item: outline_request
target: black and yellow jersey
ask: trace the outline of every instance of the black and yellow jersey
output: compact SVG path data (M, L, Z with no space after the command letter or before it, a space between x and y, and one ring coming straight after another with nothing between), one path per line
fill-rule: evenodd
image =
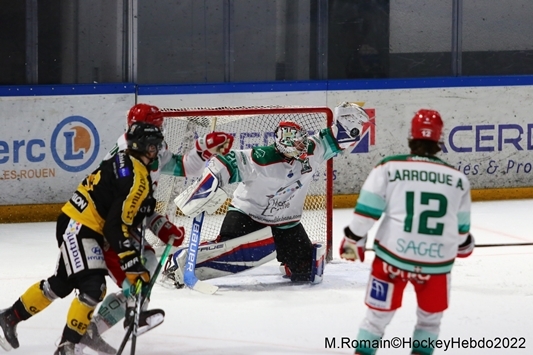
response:
M84 179L77 188L71 198L62 208L63 213L87 227L104 236L114 250L119 252L130 247L124 247L124 242L128 240L130 228L139 226L145 216L151 215L154 211L155 203L153 196L152 184L148 168L139 160L125 152L121 151L116 154L110 159L102 162L100 166Z

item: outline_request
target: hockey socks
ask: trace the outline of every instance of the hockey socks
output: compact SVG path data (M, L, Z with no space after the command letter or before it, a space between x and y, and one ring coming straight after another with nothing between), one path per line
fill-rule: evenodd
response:
M372 355L376 354L381 336L372 333L364 329L360 329L357 339L358 345L355 351L355 355Z
M434 348L430 346L434 341L438 339L438 335L424 330L419 329L415 329L413 336L412 354L421 355L430 355L434 353Z

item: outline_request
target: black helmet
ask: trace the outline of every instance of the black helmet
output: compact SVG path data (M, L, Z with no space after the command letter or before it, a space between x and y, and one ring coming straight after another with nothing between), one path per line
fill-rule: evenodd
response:
M134 122L128 129L126 136L127 143L128 149L141 153L146 153L150 152L150 146L155 146L159 150L164 139L163 135L160 129L154 125L143 122Z

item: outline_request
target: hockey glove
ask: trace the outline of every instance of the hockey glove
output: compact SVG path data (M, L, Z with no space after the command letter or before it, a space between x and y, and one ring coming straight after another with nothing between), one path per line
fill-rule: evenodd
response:
M469 233L464 243L460 244L458 248L457 257L461 258L465 258L471 255L474 249L475 245L475 243L473 235Z
M209 169L205 169L201 179L187 188L179 195L175 198L174 202L186 216L194 217L203 212L210 214L214 213L225 203L228 196L223 189L219 187L218 179Z
M184 227L180 226L179 227L170 222L167 217L157 213L152 214L152 216L148 217L148 225L150 226L150 230L162 241L166 244L170 244L175 247L178 247L182 244L185 233Z
M128 250L119 254L120 262L121 269L125 272L126 278L131 285L135 285L139 279L146 284L150 281L150 276L149 272L142 264L139 256L136 251L132 250Z
M354 234L347 226L344 230L345 236L341 243L339 253L341 257L346 260L353 261L358 259L362 262L364 262L365 254L365 248L367 237L361 237Z
M344 102L334 108L334 113L335 121L337 125L342 130L346 132L351 138L355 139L362 133L364 124L369 122L369 117L362 107L355 103L348 102Z
M220 154L224 155L230 152L233 142L234 138L233 136L223 132L211 132L202 137L198 138L196 142L196 149L201 158L205 161L209 160L214 154Z

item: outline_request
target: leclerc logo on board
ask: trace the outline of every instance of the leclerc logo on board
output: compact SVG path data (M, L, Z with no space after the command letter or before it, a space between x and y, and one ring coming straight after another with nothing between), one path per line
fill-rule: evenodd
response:
M51 139L51 151L53 158L58 165L63 169L70 172L78 172L88 168L97 158L100 146L100 141L97 129L91 121L81 116L70 116L61 121L54 130Z

